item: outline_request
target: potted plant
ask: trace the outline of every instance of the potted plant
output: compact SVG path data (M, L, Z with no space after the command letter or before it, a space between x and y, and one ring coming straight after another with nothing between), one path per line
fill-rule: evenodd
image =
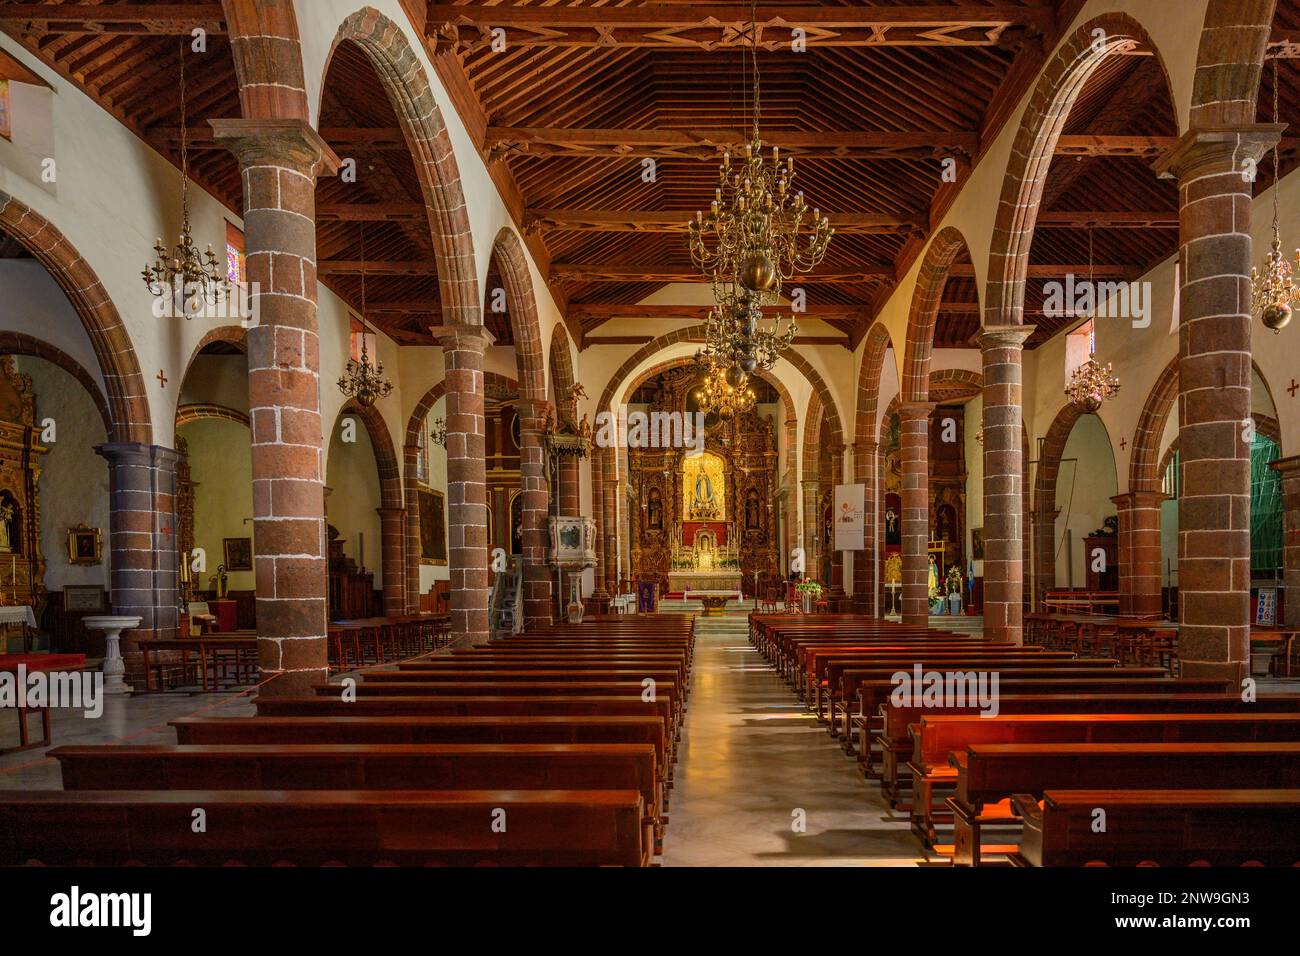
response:
M928 593L930 614L937 615L945 613L946 601L942 582L937 582L930 587Z
M818 599L822 591L821 585L814 581L802 581L795 585L795 590L800 596L803 612L808 614L812 613L814 604Z

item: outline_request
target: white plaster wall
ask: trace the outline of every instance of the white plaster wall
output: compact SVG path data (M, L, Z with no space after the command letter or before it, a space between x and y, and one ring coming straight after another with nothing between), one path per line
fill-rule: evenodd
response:
M1100 418L1094 415L1083 415L1075 424L1065 444L1057 481L1056 502L1060 512L1055 524L1056 586L1086 587L1087 558L1083 538L1101 527L1105 518L1116 513L1116 505L1109 499L1118 493L1110 440Z
M60 367L36 357L16 356L15 369L31 376L36 400L36 420L54 419L56 440L45 444L49 451L37 460L41 471L38 487L41 513L41 549L46 562L45 589L55 591L69 585L93 585L107 588L109 579L108 550L108 462L92 450L107 440L107 436L100 413L82 385ZM72 565L68 562L67 529L81 524L102 530L103 562L93 566ZM0 581L8 569L0 558Z
M350 415L343 418L330 436L330 462L326 476L326 521L337 530L344 541L344 554L374 574L375 589L382 587L381 548L381 524L377 509L380 503L380 483L373 446L364 424L359 418ZM344 429L342 421L353 421L353 427ZM350 442L343 439L348 434L355 440Z
M251 446L248 428L239 423L213 419L203 419L182 425L178 432L186 439L195 499L195 547L204 549L206 556L206 574L196 576L196 587L204 590L212 588L210 580L224 561L224 538L253 538ZM255 590L255 580L253 571L228 571L228 585L231 590Z
M70 356L91 376L104 395L103 378L89 338L67 298L47 271L35 259L0 259L0 302L5 303L0 318L0 327L24 333L56 347Z

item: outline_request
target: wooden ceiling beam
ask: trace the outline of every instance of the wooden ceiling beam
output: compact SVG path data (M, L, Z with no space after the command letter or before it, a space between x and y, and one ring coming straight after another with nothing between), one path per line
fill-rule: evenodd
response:
M1179 225L1179 215L1177 211L1091 211L1054 210L1038 212L1036 223L1037 227L1054 228L1087 228L1092 227L1118 229L1177 229Z
M491 160L514 157L625 158L677 158L715 160L728 150L739 152L747 135L739 129L699 129L669 130L614 128L506 127L489 126L484 133L484 148ZM779 131L766 134L765 142L803 159L931 159L951 155L972 155L978 150L978 134L970 131L861 131Z
M460 51L492 46L495 29L504 29L507 47L558 47L696 49L708 51L750 45L750 20L748 7L687 4L653 4L631 7L490 6L482 4L455 5L430 2L426 10L425 35ZM1004 45L1015 34L1027 28L1041 33L1055 28L1055 12L1051 7L961 5L913 7L883 6L816 7L764 3L755 12L757 46L770 51L790 48L794 28L804 29L808 47L922 46L945 47L988 47Z
M429 276L437 276L437 265L435 260L370 260L363 262L359 260L328 259L318 263L318 274L322 276L357 275L364 273L368 275Z
M1064 278L1068 273L1078 277L1086 277L1090 275L1097 279L1119 279L1132 277L1143 273L1143 267L1123 264L1056 264L1030 264L1027 269L1027 278L1056 279ZM974 266L969 263L959 263L950 267L949 276L974 277Z
M1266 51L1267 58L1292 59L1300 59L1300 30L1293 30L1273 29Z
M321 137L335 149L359 148L363 150L405 150L409 148L403 132L400 127L363 128L358 126L320 129ZM205 149L227 150L228 147L216 142L211 128L204 124L191 127L189 131L189 146L194 149ZM180 142L180 127L148 127L146 134L150 141L157 144L177 148Z
M687 232L687 223L693 216L692 211L605 210L554 209L528 210L525 219L525 232L530 234L563 231L596 232L683 233ZM857 213L833 214L829 218L837 233L858 235L910 233L925 228L920 216L897 216Z
M96 3L65 3L58 5L39 3L10 3L0 6L0 26L17 35L87 34L140 35L184 35L199 27L213 35L226 34L225 14L221 3L137 3L109 5Z
M705 282L709 280L696 267L687 265L641 265L570 263L556 263L551 266L551 278L556 281L592 283L614 282L619 283L639 282L658 283L681 282ZM852 283L865 283L885 278L894 279L893 265L863 265L851 271L839 272L817 272L801 278L801 284Z
M387 203L359 204L331 203L319 204L316 210L317 221L352 221L421 222L427 220L427 209L423 204L414 202L389 202Z
M582 350L592 346L609 345L643 345L655 339L653 335L593 336L588 335L583 339ZM793 341L793 345L816 346L841 346L848 350L850 339L846 336L796 336ZM691 336L684 340L690 342L703 342L704 338Z
M368 302L366 308L367 314L430 314L441 315L442 309L442 303L436 299L418 299L414 300L403 300Z
M569 306L569 313L580 318L632 318L681 319L704 320L712 309L711 305L620 304L614 303L574 303ZM865 317L866 307L854 305L808 305L803 312L796 313L796 318L845 319L856 319Z
M1090 134L1075 134L1059 136L1055 151L1056 156L1111 157L1130 157L1149 161L1157 158L1170 150L1177 143L1177 136L1145 136ZM1285 137L1280 148L1286 153L1300 148L1300 137Z

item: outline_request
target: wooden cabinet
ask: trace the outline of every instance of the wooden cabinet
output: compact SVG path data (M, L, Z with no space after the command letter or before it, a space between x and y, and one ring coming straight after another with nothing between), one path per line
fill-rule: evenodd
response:
M1117 538L1113 536L1088 536L1084 538L1087 590L1093 592L1101 591L1118 592L1118 582ZM1096 559L1098 549L1104 553L1104 571L1099 572L1095 570L1097 563Z

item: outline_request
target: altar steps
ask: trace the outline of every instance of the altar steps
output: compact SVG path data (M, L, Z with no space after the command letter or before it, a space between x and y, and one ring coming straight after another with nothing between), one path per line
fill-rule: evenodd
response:
M702 613L703 609L702 603L698 599L678 598L664 598L659 601L658 610L663 613ZM755 609L753 599L729 600L725 609L725 614L747 614Z

